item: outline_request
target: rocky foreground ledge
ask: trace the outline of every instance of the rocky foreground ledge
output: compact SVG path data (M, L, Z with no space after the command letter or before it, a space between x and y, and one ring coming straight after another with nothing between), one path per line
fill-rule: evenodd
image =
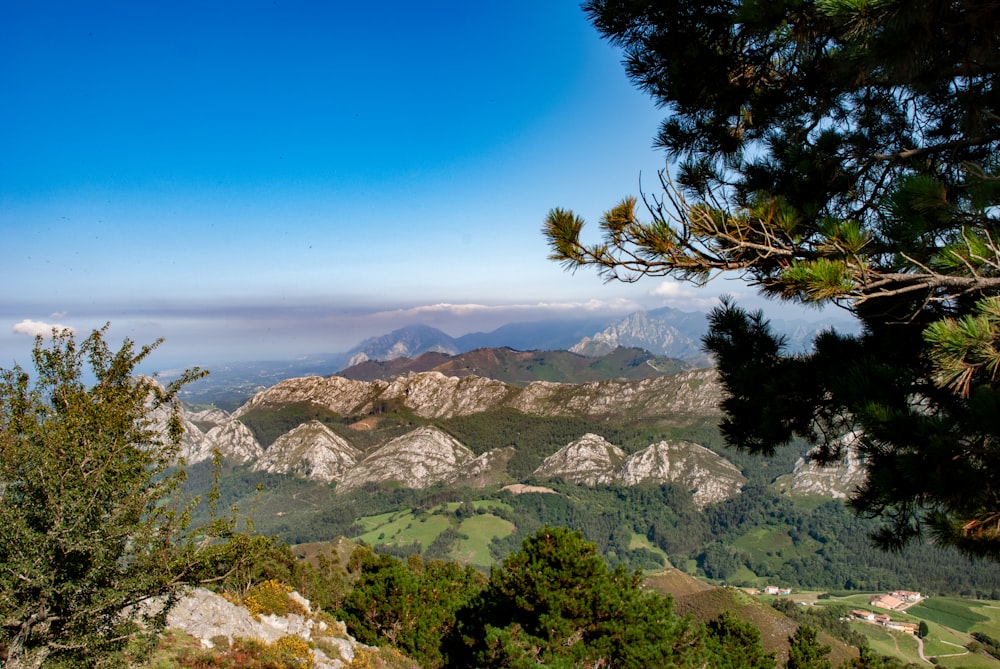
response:
M358 648L365 647L348 634L342 622L329 623L312 615L289 614L283 617L262 614L255 616L248 610L204 588L191 588L169 612L166 628L178 629L200 640L204 648L213 648L224 636L230 643L234 637L254 638L270 643L289 635L297 636L308 642L312 641L326 649L312 648L316 669L342 669L350 664ZM307 611L312 611L310 602L293 591L289 596L296 600Z

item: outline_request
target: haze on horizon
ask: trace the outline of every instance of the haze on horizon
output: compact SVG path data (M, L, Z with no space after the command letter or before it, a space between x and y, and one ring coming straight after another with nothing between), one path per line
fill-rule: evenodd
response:
M311 353L346 351L363 339L419 322L455 335L494 330L505 323L670 307L705 311L720 293L731 293L755 307L762 305L740 281L715 280L706 290L652 279L632 284L605 284L592 272L568 273L551 261L539 228L551 207L572 208L591 222L626 195L653 190L664 158L651 147L661 112L627 81L617 51L599 39L574 0L414 4L399 1L370 5L284 1L231 3L64 3L43 1L0 5L0 147L0 239L6 258L0 269L0 367L29 363L33 336L58 324L85 333L110 321L112 338L128 336L141 344L165 337L157 358L165 366L245 359L284 359Z

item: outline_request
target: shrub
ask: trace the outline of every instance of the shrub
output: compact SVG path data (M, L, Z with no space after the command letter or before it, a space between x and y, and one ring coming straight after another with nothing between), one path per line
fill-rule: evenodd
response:
M308 613L300 603L290 597L291 587L273 579L269 579L251 587L241 603L255 616L272 614L279 616L284 616L290 614L306 615Z
M348 665L349 669L419 669L419 665L395 649L390 647L375 648L359 647L355 653L352 662Z
M188 669L313 669L315 665L308 643L298 636L291 635L280 638L270 645L261 639L237 636L227 648L207 651L203 650L186 653L179 658L178 666Z

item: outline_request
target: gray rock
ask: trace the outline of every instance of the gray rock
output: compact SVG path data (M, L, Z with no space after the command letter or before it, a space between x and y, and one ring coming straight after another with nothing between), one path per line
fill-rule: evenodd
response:
M578 439L563 447L548 457L543 462L533 473L537 478L561 478L567 481L592 486L611 482L616 468L625 460L625 452L596 434L588 433Z
M363 455L344 439L318 421L313 420L298 426L280 436L254 464L253 469L272 473L287 474L328 482L341 479Z
M388 442L366 457L346 474L337 490L346 490L358 487L369 482L397 481L407 487L421 489L454 476L461 467L475 459L474 453L453 437L433 426L423 426Z
M230 420L224 424L210 429L202 442L200 451L192 452L188 458L189 463L212 459L213 449L217 449L224 457L240 462L257 461L263 454L263 450L248 427L238 420Z
M705 447L687 441L662 441L626 457L624 451L596 434L586 434L545 459L533 474L540 478L557 478L590 486L616 482L630 487L647 482L658 483L677 483L692 491L693 501L700 507L738 495L747 480L733 464Z
M317 648L312 650L317 669L340 669L352 661L356 649L361 645L344 630L343 624L332 626L312 618L296 614L279 617L275 615L263 615L255 617L245 608L232 603L221 596L202 588L190 588L171 610L167 619L167 627L181 630L199 639L205 648L213 647L212 639L224 636L231 642L234 637L251 637L271 643L284 636L294 635L308 641L322 638L328 644L338 648L340 658L331 658ZM309 611L309 602L296 593L291 594Z
M802 495L816 495L838 499L844 499L851 495L857 487L865 482L867 474L863 461L853 444L857 438L855 434L851 433L844 436L841 440L846 447L841 462L822 465L806 458L799 458L790 476L781 477L778 482L779 487L785 486L791 494Z
M747 480L735 465L712 451L698 444L685 441L661 441L631 455L615 473L615 478L624 484L630 486L649 481L657 483L676 483L691 490L694 503L701 507L724 500L737 495Z

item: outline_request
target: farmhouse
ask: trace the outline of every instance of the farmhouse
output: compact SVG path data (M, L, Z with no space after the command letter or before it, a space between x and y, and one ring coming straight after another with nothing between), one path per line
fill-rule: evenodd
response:
M887 594L885 595L878 595L870 600L870 606L890 610L897 610L903 606L905 602L901 599Z
M905 632L914 635L918 634L919 627L918 623L898 621L887 621L884 625L887 629Z
M874 612L854 609L851 613L857 618L867 621L875 621L875 616Z
M921 594L920 592L901 590L897 590L889 594L907 603L919 602L922 598Z

